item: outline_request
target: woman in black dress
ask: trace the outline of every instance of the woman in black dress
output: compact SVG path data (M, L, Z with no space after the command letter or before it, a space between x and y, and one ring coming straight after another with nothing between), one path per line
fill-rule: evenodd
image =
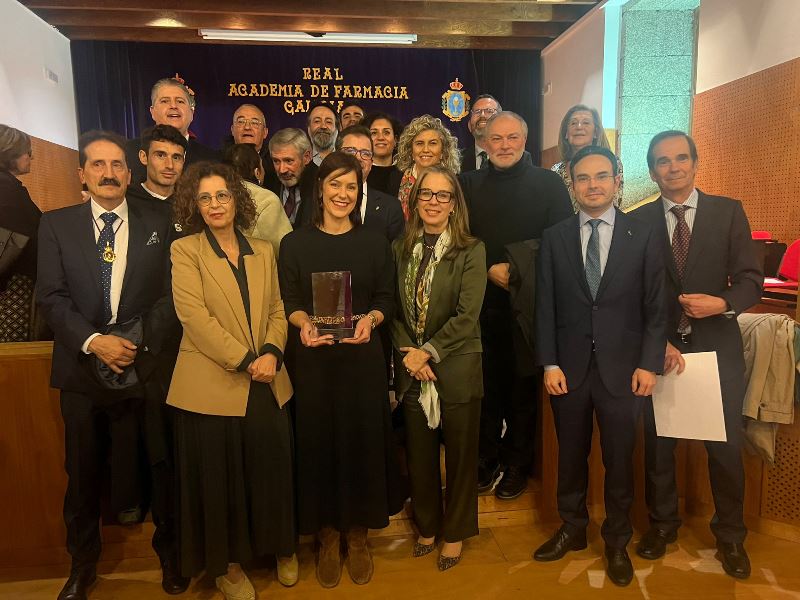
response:
M278 559L278 579L286 586L297 582L297 571L291 423L285 404L292 396L292 387L282 362L287 330L272 244L242 235L255 217L255 207L239 176L227 165L203 162L187 168L175 190L175 216L186 235L171 246L173 298L184 332L166 403L177 408L174 419L180 523L179 551L182 574L190 578L203 571L212 576L227 599L255 599L255 590L239 565L254 558L274 553Z
M294 366L297 485L299 528L302 534L318 534L320 548L316 575L323 588L336 586L341 576L340 534L346 538L348 571L355 584L368 583L374 566L367 546L367 528L386 528L389 516L399 511L405 498L399 483L399 474L392 445L387 377L380 337L372 331L393 315L393 263L389 244L383 235L357 224L362 188L361 168L355 157L336 151L322 161L315 185L312 225L288 233L281 243L279 267L280 283L290 327L290 343L295 342ZM315 306L311 275L336 272L350 273L352 330L338 343L331 334L321 335L316 325L343 326L330 311Z
M0 228L13 233L20 234L28 238L22 251L15 260L0 272L0 342L24 342L37 338L32 319L33 294L37 268L37 245L36 241L41 212L33 202L27 190L17 177L30 172L32 155L30 136L21 131L0 123ZM0 241L4 242L7 235L0 231Z

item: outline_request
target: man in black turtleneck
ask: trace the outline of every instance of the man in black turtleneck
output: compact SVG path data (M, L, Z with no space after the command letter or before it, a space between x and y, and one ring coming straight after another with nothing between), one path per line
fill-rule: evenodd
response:
M483 358L484 396L481 413L479 491L487 491L493 486L503 466L505 470L495 492L498 498L511 499L524 493L533 457L536 404L540 375L534 370L532 354L529 361L521 361L517 355L524 346L526 337L512 316L509 288L508 245L540 238L543 230L573 214L570 198L561 178L551 171L534 166L525 151L527 124L518 114L504 110L492 116L486 124L484 142L489 160L489 167L461 174L461 183L469 211L471 232L486 244L488 282L481 315ZM530 368L520 369L521 362L530 362Z

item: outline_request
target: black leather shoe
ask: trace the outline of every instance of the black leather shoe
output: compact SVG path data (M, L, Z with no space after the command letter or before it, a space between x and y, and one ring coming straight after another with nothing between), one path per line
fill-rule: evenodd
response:
M607 566L606 571L609 578L613 583L619 586L626 586L630 584L633 578L634 573L632 564L625 548L612 548L606 547L605 554L607 561Z
M546 562L558 560L564 557L568 551L581 550L587 547L586 535L585 531L574 533L569 533L563 524L552 537L534 552L533 557L536 561Z
M478 465L478 493L483 493L492 489L500 475L501 467L497 460L481 458Z
M638 542L636 549L637 554L641 557L650 560L655 560L661 557L665 554L667 544L677 541L677 532L673 531L666 531L657 527L651 527Z
M726 543L718 542L717 547L719 552L719 556L724 570L727 574L735 578L742 579L747 579L751 573L751 567L748 555L742 543Z
M58 600L87 600L88 596L87 594L88 590L96 581L96 568L94 566L73 571L58 596Z
M527 486L527 469L522 467L514 466L508 466L505 470L502 478L498 484L494 495L499 498L508 500L516 498L524 492Z
M165 561L161 563L162 573L162 588L167 594L174 595L180 594L186 591L192 579L182 576L179 568L175 562L171 561Z

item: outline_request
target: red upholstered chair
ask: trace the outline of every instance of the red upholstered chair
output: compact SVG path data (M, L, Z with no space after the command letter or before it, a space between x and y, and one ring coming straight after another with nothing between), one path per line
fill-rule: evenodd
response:
M790 244L785 253L778 271L778 278L765 278L764 286L765 290L776 289L798 289L798 270L800 270L800 240L796 240Z
M762 230L751 231L752 240L773 240L770 232Z

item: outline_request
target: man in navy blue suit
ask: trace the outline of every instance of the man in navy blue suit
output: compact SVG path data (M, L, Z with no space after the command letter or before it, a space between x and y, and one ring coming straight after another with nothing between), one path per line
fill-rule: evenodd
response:
M111 437L112 505L116 510L134 509L142 491L130 482L139 471L140 437L138 426L142 408L142 384L153 371L175 312L170 301L169 246L174 232L167 203L127 203L126 192L131 176L125 158L125 140L110 132L95 131L84 134L79 141L80 177L91 198L84 203L45 213L40 223L39 238L37 301L55 336L50 385L61 390L61 408L65 429L65 466L68 476L64 507L68 551L72 557L72 572L58 600L85 600L88 588L94 583L101 546L99 523L101 482L106 456L106 438ZM169 515L157 514L154 506L153 520L157 527L152 543L161 560L163 571L162 587L169 593L181 593L190 581L179 576ZM93 355L117 375L134 366L140 383L130 389L110 391L91 375L85 364ZM112 333L110 327L133 322L137 317L142 320L144 335L139 345Z
M536 560L550 561L562 558L568 551L586 548L588 463L595 414L598 423L605 470L605 518L601 532L606 545L607 575L617 585L628 585L633 578L633 569L626 548L632 534L629 512L633 499L632 457L636 436L636 426L645 398L651 394L656 382L656 373L663 370L666 339L663 244L654 228L617 210L612 204L620 183L616 157L607 149L591 146L580 150L569 164L580 213L543 231L537 274L536 307L536 363L545 367L544 382L551 400L559 446L557 499L563 523L554 536L533 553Z

